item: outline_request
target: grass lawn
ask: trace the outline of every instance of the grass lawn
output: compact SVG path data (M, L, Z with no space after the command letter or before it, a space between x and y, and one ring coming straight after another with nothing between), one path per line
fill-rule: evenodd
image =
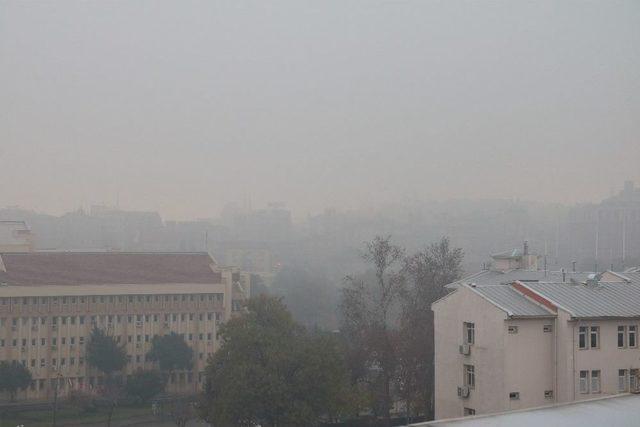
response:
M59 408L57 416L57 427L63 427L69 425L78 426L96 424L102 424L106 425L106 421L108 413L105 409L100 409L96 412L89 413L85 412L78 408L68 406ZM6 414L0 414L0 427L15 427L21 425L25 427L48 427L52 426L52 411L30 411L25 412ZM138 417L151 416L151 404L141 406L120 406L115 409L112 420L112 424L116 424L120 421Z

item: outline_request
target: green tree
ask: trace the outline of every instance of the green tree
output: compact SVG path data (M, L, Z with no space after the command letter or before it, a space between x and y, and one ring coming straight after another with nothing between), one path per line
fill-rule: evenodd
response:
M247 310L244 314L227 322L221 329L222 345L210 361L206 369L206 384L200 408L201 416L213 425L228 426L251 426L259 424L265 427L313 426L327 419L336 419L348 413L352 404L352 394L345 362L337 340L332 335L323 333L311 333L295 322L280 299L263 295L248 301Z
M160 370L165 372L170 373L176 370L187 370L192 368L193 362L193 351L188 345L182 336L172 332L170 334L161 336L154 336L152 340L152 345L150 350L147 355L150 359L159 363Z
M115 372L122 370L126 366L127 360L125 345L118 344L115 339L103 330L98 328L93 328L86 347L86 359L88 364L96 368L109 377Z
M128 380L125 389L127 394L132 397L141 402L146 402L164 391L165 385L165 379L160 372L152 370L146 370L138 369Z
M32 381L32 375L27 367L15 361L2 361L0 364L0 391L8 392L10 397L11 402L15 401L17 392L26 389Z
M125 348L125 344L119 345L114 338L101 329L94 327L91 333L86 349L86 357L87 363L105 374L104 382L100 392L101 396L107 401L109 406L107 426L110 426L113 414L119 398L121 394L122 385L118 379L114 377L114 373L122 370L127 365L127 357Z

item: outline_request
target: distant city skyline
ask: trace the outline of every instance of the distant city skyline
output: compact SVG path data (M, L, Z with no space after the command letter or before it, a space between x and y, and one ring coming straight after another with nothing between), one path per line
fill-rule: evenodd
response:
M144 1L130 2L37 2L3 1L0 5L0 174L5 184L0 189L1 203L58 214L81 205L118 203L125 209L159 211L165 218L186 219L216 215L225 203L250 199L256 207L283 200L299 217L331 207L346 209L410 200L502 198L569 203L601 200L627 180L640 181L640 49L640 3L636 1L605 2L555 1L525 2L295 2L241 4L236 2Z

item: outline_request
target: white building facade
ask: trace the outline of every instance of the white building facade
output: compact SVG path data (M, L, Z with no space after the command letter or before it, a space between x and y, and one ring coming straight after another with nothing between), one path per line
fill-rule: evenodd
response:
M640 350L638 346L638 328L640 324L640 284L625 282L599 282L592 280L586 283L515 282L509 285L464 285L433 304L435 336L435 412L437 419L508 411L621 393L637 388L640 371Z

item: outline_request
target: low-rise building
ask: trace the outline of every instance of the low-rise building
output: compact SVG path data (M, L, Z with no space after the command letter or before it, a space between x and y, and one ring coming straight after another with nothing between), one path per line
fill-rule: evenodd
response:
M174 392L195 392L204 384L203 374L207 359L219 346L218 332L221 324L242 308L241 302L249 295L249 276L237 270L220 268L207 253L32 252L32 253L0 253L0 360L19 361L31 370L34 380L21 398L41 399L50 397L55 389L62 395L72 390L96 391L102 381L102 374L86 364L85 347L92 328L103 328L126 348L129 362L123 375L129 375L138 368L149 369L157 366L146 358L154 336L174 332L181 335L193 350L195 359L192 370L172 373L167 390Z
M510 285L485 285L465 284L433 304L435 337L435 411L437 419L507 411L620 393L638 389L640 370L640 350L638 346L638 328L640 324L640 287L638 283L622 281L604 282L592 276L585 282L515 282Z

